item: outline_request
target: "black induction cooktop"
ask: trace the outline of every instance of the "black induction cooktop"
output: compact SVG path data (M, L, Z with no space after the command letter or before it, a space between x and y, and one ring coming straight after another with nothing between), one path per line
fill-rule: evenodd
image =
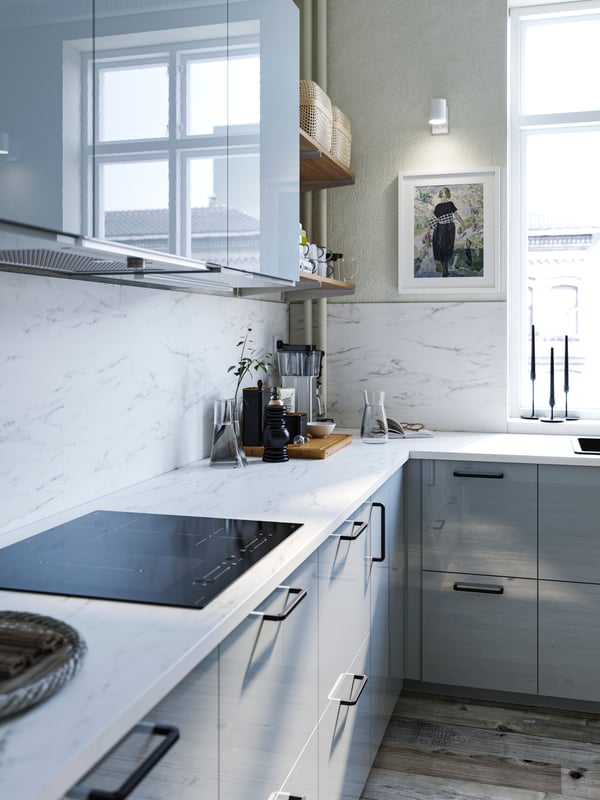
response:
M4 589L193 608L202 608L237 578L301 526L297 523L274 522L96 510L0 550L0 588Z

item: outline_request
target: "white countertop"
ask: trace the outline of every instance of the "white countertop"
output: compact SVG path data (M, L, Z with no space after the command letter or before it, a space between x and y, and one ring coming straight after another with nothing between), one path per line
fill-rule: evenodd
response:
M0 548L88 512L101 509L302 522L304 526L278 546L202 610L184 609L15 592L0 591L0 607L6 610L26 611L55 617L76 628L89 648L81 671L55 695L38 706L0 722L0 777L3 793L20 800L57 800L113 745L208 654L295 568L397 469L411 457L600 466L600 457L575 455L569 436L438 433L431 439L393 440L384 445L363 445L359 440L325 460L291 460L284 464L267 464L252 458L245 469L213 469L205 460L0 536Z

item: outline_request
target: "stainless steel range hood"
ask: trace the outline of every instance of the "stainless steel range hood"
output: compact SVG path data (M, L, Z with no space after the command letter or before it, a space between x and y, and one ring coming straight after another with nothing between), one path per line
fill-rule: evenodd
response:
M238 289L260 289L266 291L285 291L293 286L293 282L155 251L123 245L110 241L70 235L47 230L26 228L0 222L0 270L28 274L192 292L214 292L232 294Z

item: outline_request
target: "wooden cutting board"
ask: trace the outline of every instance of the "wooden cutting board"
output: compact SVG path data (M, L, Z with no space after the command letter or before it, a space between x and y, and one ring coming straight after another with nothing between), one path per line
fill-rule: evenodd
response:
M334 433L322 438L313 438L307 442L301 445L288 445L287 449L289 458L319 459L323 459L347 446L352 442L352 434L338 434ZM264 451L264 447L243 447L247 456L262 456Z

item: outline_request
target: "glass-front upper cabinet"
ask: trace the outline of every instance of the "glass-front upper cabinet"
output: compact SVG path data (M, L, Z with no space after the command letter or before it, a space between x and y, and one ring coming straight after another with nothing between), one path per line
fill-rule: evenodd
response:
M97 237L275 277L292 278L297 270L298 184L298 11L291 0L129 0L96 0L94 48L87 73L92 78L93 126L88 135L88 164L84 174L89 184L85 214L90 233Z
M85 77L82 73L82 57L92 50L93 0L0 0L0 220L80 235L85 229L82 174L85 129L90 120L91 98L87 96Z
M279 278L293 279L297 274L298 191L298 12L294 0L0 0L0 223L11 222L153 250Z

